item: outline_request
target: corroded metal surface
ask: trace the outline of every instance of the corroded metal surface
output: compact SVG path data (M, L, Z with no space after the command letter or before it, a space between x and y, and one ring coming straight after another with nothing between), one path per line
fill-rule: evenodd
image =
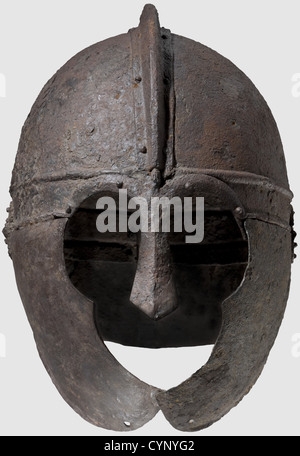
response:
M223 319L221 331L210 358L206 364L190 378L177 387L165 392L158 393L157 398L163 412L173 426L183 431L198 430L206 427L218 420L240 401L253 385L260 374L266 362L270 350L277 335L284 313L289 290L291 249L290 244L290 233L282 228L256 220L247 220L245 224L249 241L249 262L243 282L236 292L223 303Z
M263 98L248 78L229 61L209 48L160 27L157 13L153 5L146 5L138 27L124 34L93 45L73 57L53 76L40 93L23 128L11 183L12 202L5 231L16 274L17 283L41 357L55 385L65 399L83 418L96 425L115 430L131 430L143 425L161 409L172 425L181 430L192 431L204 428L219 419L241 400L259 376L275 339L287 301L293 243L291 198L281 140L273 117ZM105 237L96 232L96 202L99 195L117 195L120 188L127 189L129 196L143 196L148 202L154 196L202 196L205 200L205 236L202 244L191 248L173 233L116 234ZM179 386L168 391L160 391L140 381L124 369L105 347L104 340L149 347L162 347L216 343L208 364Z
M12 256L20 258L15 263L16 279L29 321L33 330L39 353L52 380L65 400L82 416L91 423L105 428L117 430L133 430L144 424L156 414L159 409L155 399L157 389L140 381L119 364L99 338L93 320L93 303L78 293L69 280L65 269L63 251L63 235L66 219L60 219L37 224L14 232L12 236Z

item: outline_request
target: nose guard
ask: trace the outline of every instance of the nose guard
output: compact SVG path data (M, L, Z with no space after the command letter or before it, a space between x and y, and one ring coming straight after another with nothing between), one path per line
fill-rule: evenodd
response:
M141 238L137 268L130 297L131 302L143 311L151 318L157 320L167 315L176 309L177 303L176 291L173 276L171 257L167 233L151 233L141 233Z
M160 408L174 428L184 431L196 431L212 424L234 407L251 388L261 373L282 321L288 295L294 234L290 215L292 195L287 182L284 157L276 125L262 98L247 78L228 61L205 47L160 28L157 14L154 6L146 5L138 28L124 35L97 44L74 57L48 83L37 100L23 129L11 185L12 203L5 231L20 294L43 362L52 380L67 403L85 419L95 425L119 431L136 429L154 417ZM64 255L64 239L67 223L80 201L101 190L106 179L118 188L127 180L132 181L138 195L152 172L156 175L156 192L175 195L207 176L207 195L213 193L212 181L219 181L220 196L230 194L230 208L248 241L248 262L242 283L222 304L222 325L209 361L189 379L168 391L159 390L142 382L124 369L108 351L95 324L93 303L74 287L67 273ZM137 278L132 294L132 301L139 300L141 278ZM181 308L178 301L178 309L154 325L167 321ZM116 138L113 153L110 140ZM109 84L103 78L101 71L108 76ZM147 268L152 262L144 259ZM104 72L103 62L109 61ZM129 61L130 76L126 70Z

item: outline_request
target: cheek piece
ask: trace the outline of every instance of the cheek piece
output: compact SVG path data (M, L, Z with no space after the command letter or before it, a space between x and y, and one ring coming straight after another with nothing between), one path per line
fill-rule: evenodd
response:
M247 394L260 375L279 330L287 302L294 243L292 200L281 141L274 119L263 98L248 78L228 60L209 48L161 28L155 6L145 5L138 28L89 47L73 57L46 84L33 106L22 130L10 188L12 199L4 232L14 267L18 289L43 363L59 392L69 405L86 420L97 426L118 431L134 430L148 422L160 409L174 428L187 432L203 429L221 418ZM164 233L142 233L133 240L128 233L116 240L95 240L95 223L90 222L96 195L115 194L121 188L129 190L131 196L181 196L203 196L205 203L205 234L202 244L189 246ZM104 340L146 347L188 346L215 343L207 363L183 383L167 391L160 390L141 381L120 365L105 346Z

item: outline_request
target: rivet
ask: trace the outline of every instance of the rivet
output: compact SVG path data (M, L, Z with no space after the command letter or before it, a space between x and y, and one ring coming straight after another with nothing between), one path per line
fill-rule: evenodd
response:
M235 210L236 215L240 216L243 215L243 209L240 207L236 207Z

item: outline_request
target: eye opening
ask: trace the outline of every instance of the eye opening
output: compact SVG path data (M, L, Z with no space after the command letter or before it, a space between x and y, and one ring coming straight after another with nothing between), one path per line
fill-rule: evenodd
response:
M204 215L204 238L202 242L197 244L189 244L185 241L187 233L184 230L178 233L174 231L174 227L172 224L170 235L170 243L173 254L174 261L178 263L182 262L192 264L224 264L229 264L238 263L243 264L248 262L248 245L242 225L237 222L233 214L230 210L219 210L206 208ZM193 223L195 223L195 211L192 212Z

